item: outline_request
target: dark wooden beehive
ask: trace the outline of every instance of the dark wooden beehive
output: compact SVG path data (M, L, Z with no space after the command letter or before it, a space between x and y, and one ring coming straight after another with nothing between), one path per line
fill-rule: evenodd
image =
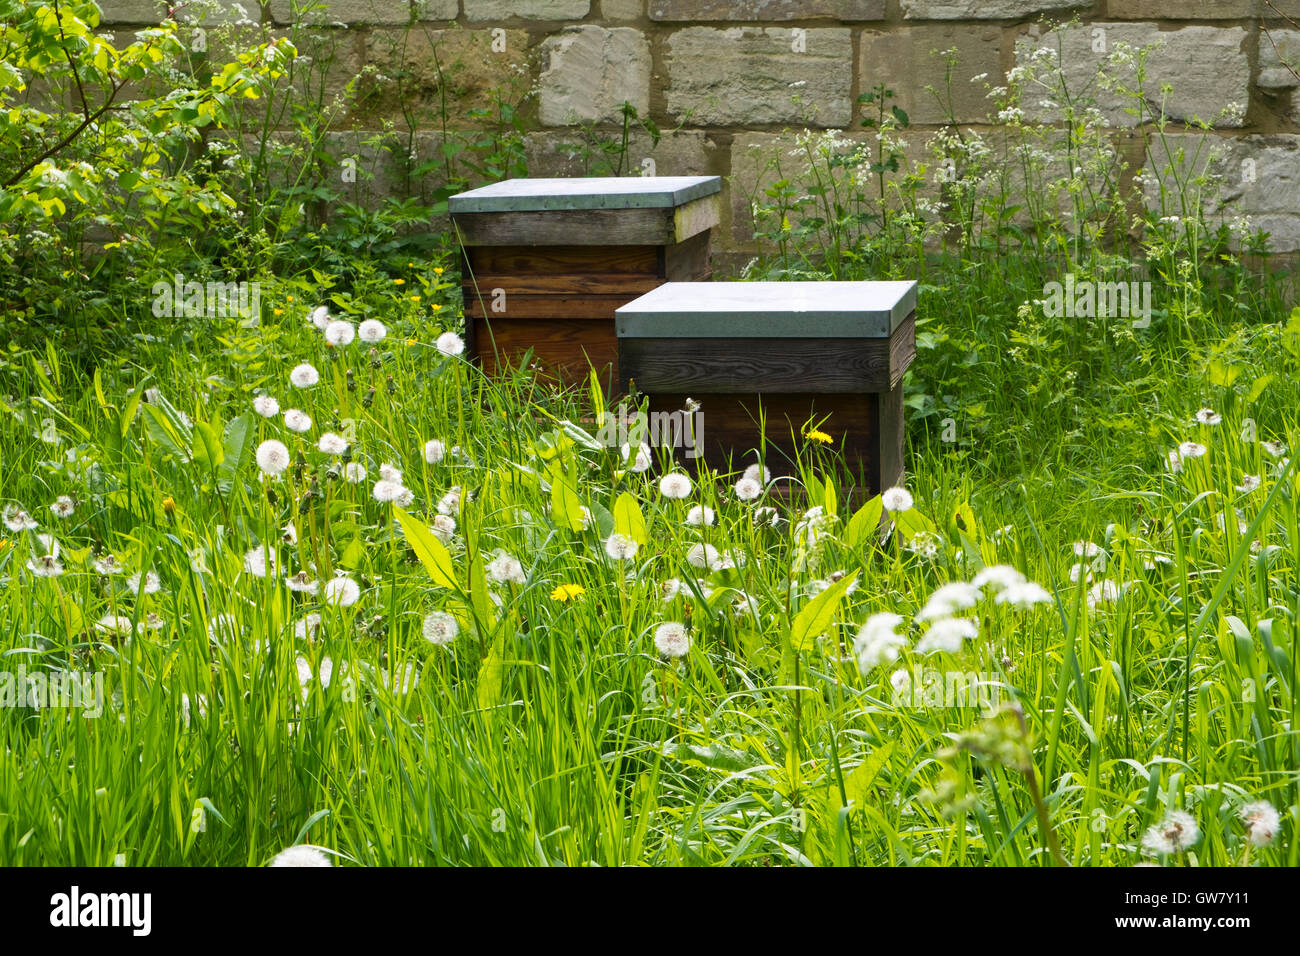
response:
M668 281L701 281L710 278L710 236L719 219L720 177L707 177L620 177L577 179L514 179L461 194L450 199L449 210L464 251L462 266L467 351L492 376L518 364L529 349L543 373L564 386L584 382L594 367L606 392L615 393L623 377L618 373L614 310Z
M829 448L842 453L861 490L877 492L901 481L903 466L903 374L915 355L916 283L908 282L788 282L666 283L616 311L620 374L635 390L649 395L651 413L665 414L684 407L688 398L699 404L703 433L703 460L719 471L753 462L761 445L765 448L764 463L775 475L792 475L796 446L810 443L806 433L813 428L831 437Z

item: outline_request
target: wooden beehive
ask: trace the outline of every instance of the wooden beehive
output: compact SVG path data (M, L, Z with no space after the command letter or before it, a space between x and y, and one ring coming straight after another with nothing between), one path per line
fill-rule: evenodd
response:
M620 177L569 179L512 179L454 196L448 201L451 217L463 249L463 285L467 351L491 375L517 365L530 348L540 369L563 385L585 382L594 367L608 393L618 391L617 342L614 327L615 309L668 281L701 281L710 278L710 235L719 220L720 177L701 177Z
M809 443L804 433L812 427L832 437L828 450L841 451L860 489L874 493L900 482L903 469L903 375L915 354L916 282L777 282L667 283L616 310L620 375L638 391L649 395L651 416L683 408L689 398L700 404L704 461L719 471L753 462L760 445L765 446L764 463L776 475L791 475L796 446Z

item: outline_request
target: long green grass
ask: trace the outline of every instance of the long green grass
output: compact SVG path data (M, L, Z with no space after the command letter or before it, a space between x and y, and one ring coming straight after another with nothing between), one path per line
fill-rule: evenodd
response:
M1297 437L1293 404L1252 413L1249 376L1214 389L1201 374L1170 378L1144 406L1162 412L1123 444L1056 433L1037 436L1038 466L1019 473L914 431L907 483L915 507L882 515L879 496L854 510L835 450L810 440L798 493L743 501L733 475L694 477L687 499L665 498L658 482L674 466L660 453L644 473L593 438L605 399L589 390L550 393L526 370L497 383L436 347L437 318L393 313L384 342L331 348L296 308L261 329L227 324L194 337L163 335L126 362L78 370L51 351L6 356L2 496L40 526L6 533L0 556L0 672L73 670L103 675L104 713L25 705L0 708L0 862L5 864L260 865L291 844L311 843L355 864L751 864L966 865L1295 864L1299 747L1294 690L1300 511L1286 449ZM921 652L929 624L912 621L938 587L1007 564L1046 589L1051 599L1016 609L987 585L974 607L949 611L979 627L956 651ZM861 668L854 637L872 614L901 614L899 659ZM927 672L979 675L984 694L900 696L892 684L906 667L920 687ZM346 574L361 594L347 607L285 585L299 570L318 585ZM314 420L301 436L251 408L262 391ZM381 464L394 465L411 499L402 507L373 498ZM668 621L686 625L691 649L680 659L661 654L654 633ZM276 478L258 469L259 444L282 440L294 461ZM434 611L452 614L459 634L446 647L428 642L421 622ZM1196 821L1195 841L1149 835L1179 809ZM1242 813L1261 800L1282 816L1272 840ZM616 561L605 547L615 532L639 542L633 557ZM319 385L291 387L289 371L304 361L320 370ZM317 449L326 430L352 439L344 459ZM728 567L693 568L690 549L706 543ZM251 574L245 555L262 546L280 573ZM1166 453L1190 440L1208 449L1168 470ZM60 575L38 576L49 541L58 540ZM446 544L430 531L441 508L456 524ZM714 509L714 525L687 523L694 505ZM1016 397L990 394L990 410L1013 414ZM1192 414L1213 403L1223 421L1200 425ZM49 510L60 494L75 499L71 517ZM366 466L365 481L348 481L347 462ZM435 464L423 452L433 438L446 450ZM111 553L120 573L94 565Z

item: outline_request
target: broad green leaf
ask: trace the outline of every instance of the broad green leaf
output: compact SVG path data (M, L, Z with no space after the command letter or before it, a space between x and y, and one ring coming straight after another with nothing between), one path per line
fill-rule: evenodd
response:
M209 422L199 421L195 423L192 435L192 459L196 465L209 470L217 468L225 460L225 454L221 439L216 429Z
M221 467L223 472L232 475L240 469L251 447L251 437L253 433L252 415L244 414L233 419L225 426L223 443L224 459Z
M893 519L896 527L903 536L905 541L909 541L917 535L921 533L937 534L937 527L917 509L913 508L905 512L895 514Z
M883 508L881 496L876 495L859 508L849 520L844 533L844 542L848 548L855 550L859 549L874 535L878 539Z
M805 605L794 618L790 633L790 643L795 651L805 652L811 649L816 638L825 632L831 625L847 590L857 578L859 572L855 571L824 590Z
M504 636L493 644L480 666L476 691L478 707L485 709L497 706L501 701L502 692L506 667L504 659Z
M647 545L646 525L642 511L634 496L628 492L622 492L615 501L613 510L614 526L615 532L625 535L640 545Z
M166 415L155 405L143 405L144 413L142 420L146 429L152 440L161 446L165 452L183 460L187 458L184 440L176 431L173 425Z
M845 793L853 807L862 807L868 800L871 789L880 773L892 754L896 745L893 740L878 747L844 779Z
M451 556L445 547L424 524L405 512L401 507L394 505L393 510L406 538L436 586L455 590L459 590L460 586L455 577L454 567Z
M552 514L553 519L558 526L575 531L581 531L585 524L581 509L581 502L573 486L557 467L552 471L551 482Z

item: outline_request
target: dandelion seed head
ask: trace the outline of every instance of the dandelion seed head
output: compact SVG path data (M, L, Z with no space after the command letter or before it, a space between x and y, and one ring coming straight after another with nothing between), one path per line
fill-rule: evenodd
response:
M312 425L312 419L304 412L298 409L289 409L284 414L284 421L287 428L296 433L304 433L310 429Z
M1194 818L1187 811L1171 810L1161 823L1154 825L1148 829L1142 840L1142 848L1151 855L1165 855L1183 852L1196 844L1200 837L1199 828Z
M672 472L661 479L659 485L660 492L666 498L679 500L684 499L690 495L692 490L692 482L688 476L680 472Z
M360 598L360 588L356 581L347 576L338 576L325 583L323 590L323 596L326 603L339 607L348 607L354 605Z
M491 562L486 566L485 571L487 578L496 583L511 583L523 586L526 580L525 572L520 561L511 555L503 551L498 551Z
M375 319L368 319L361 322L358 328L358 336L363 343L370 344L375 344L386 338L387 330L383 323Z
M911 510L915 504L912 495L903 487L893 487L882 493L881 499L884 510L891 513L899 513Z
M327 432L322 434L318 442L318 447L321 452L335 456L344 454L350 445L343 437L333 432Z
M659 653L670 658L681 658L689 651L691 643L688 631L683 623L675 622L665 622L657 627L654 634L654 644Z
M714 524L715 514L712 508L702 505L695 505L689 511L686 520L687 525L700 526L710 526Z
M319 373L315 367L308 363L303 363L296 366L290 373L290 383L294 386L300 388L307 388L318 384L320 378Z
M422 634L425 640L437 646L447 646L456 638L459 632L459 626L456 620L450 613L436 611L427 615L422 621Z
M613 532L606 541L604 547L607 554L610 558L619 561L632 559L637 553L639 546L635 540L619 532Z
M331 347L345 347L354 341L356 332L351 323L343 320L333 320L326 327L324 331L325 340Z
M761 496L763 492L763 486L755 479L743 477L737 481L734 487L735 492L738 498L743 501L751 501L755 500Z
M460 356L465 351L465 344L462 338L454 332L448 331L439 335L435 342L435 346L440 353L446 356L453 357Z

